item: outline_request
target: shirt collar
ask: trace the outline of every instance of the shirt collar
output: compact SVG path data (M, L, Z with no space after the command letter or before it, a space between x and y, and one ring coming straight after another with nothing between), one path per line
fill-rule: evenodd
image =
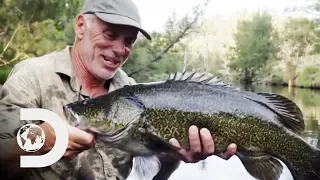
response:
M66 46L62 51L58 52L55 61L55 72L61 74L63 74L69 77L70 79L70 84L73 91L78 92L80 88L80 84L77 82L76 77L74 72L74 68L72 64L71 55L70 51L71 51L72 46Z

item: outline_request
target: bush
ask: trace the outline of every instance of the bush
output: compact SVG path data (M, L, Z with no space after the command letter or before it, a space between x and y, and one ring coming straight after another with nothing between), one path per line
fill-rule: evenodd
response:
M270 84L275 85L284 85L285 83L283 80L283 79L280 75L276 74L272 74L271 76L271 80Z
M8 76L8 75L10 72L12 68L13 67L0 67L0 84L4 84L4 83L6 80Z
M297 78L296 82L296 86L303 87L316 88L320 88L320 66L310 66L301 70L298 77Z

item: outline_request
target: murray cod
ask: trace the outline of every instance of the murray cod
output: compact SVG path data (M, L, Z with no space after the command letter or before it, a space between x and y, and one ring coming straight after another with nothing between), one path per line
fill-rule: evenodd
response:
M243 164L248 173L257 179L264 180L278 180L283 171L283 167L279 160L286 164L295 180L320 180L320 150L304 141L300 134L304 129L304 122L302 112L294 102L280 95L269 93L253 93L234 88L224 83L210 74L206 73L182 72L170 77L164 81L126 86L111 92L109 94L90 99L82 100L65 105L64 109L68 120L78 127L95 133L97 139L129 153L136 157L140 156L149 157L158 154L164 154L176 158L180 158L176 148L168 143L170 138L176 138L184 148L188 149L188 129L192 124L200 128L208 128L215 138L215 156L225 151L229 143L235 143L237 147L237 155Z

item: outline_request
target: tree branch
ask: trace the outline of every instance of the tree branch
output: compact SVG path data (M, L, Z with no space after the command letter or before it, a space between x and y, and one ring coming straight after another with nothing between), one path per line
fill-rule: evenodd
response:
M4 38L5 31L2 31L0 34L0 44L1 44Z
M192 26L187 26L181 34L179 34L179 36L165 48L165 49L152 59L151 59L149 64L140 68L135 71L130 73L129 76L131 76L138 73L144 69L146 68L150 68L152 64L160 60L161 58L162 60L163 55L165 55L174 45L176 43L181 39L190 28Z
M172 38L174 39L168 46L152 59L150 61L147 65L140 68L128 74L129 76L133 76L133 75L138 73L147 68L151 68L152 64L161 60L164 55L178 42L183 38L192 27L198 20L199 18L203 13L203 9L201 9L200 12L195 12L195 16L192 21L185 26L185 27L179 34L176 38ZM209 0L203 5L206 6L207 6L209 2Z
M4 48L0 55L0 56L2 60L3 55L7 49L8 49L12 42L14 38L17 33L22 27L22 25L19 25L18 27L14 32L9 41Z
M9 61L6 61L1 58L3 57L0 57L0 67L9 65L15 61L17 61L19 58L21 54L22 53L17 53L17 54L14 58Z

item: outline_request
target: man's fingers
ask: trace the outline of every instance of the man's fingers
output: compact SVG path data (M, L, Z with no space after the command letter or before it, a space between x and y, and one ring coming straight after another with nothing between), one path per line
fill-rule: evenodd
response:
M199 131L197 127L195 126L191 126L189 129L189 135L190 149L192 153L199 153L200 155L201 151L201 143L199 135Z
M68 152L67 150L63 156L65 159L69 160L69 161L73 159L80 153L82 152L80 151L76 151L68 150Z
M215 146L213 138L209 130L203 127L200 131L200 137L199 135L199 131L197 127L193 125L189 129L189 135L190 151L188 151L182 148L177 140L173 138L169 140L169 143L176 147L177 147L178 153L181 154L185 162L196 162L200 160L204 159L210 155L214 154L215 148ZM220 157L227 160L236 153L237 149L237 145L233 143L228 146L226 153L216 154ZM201 136L201 141L200 139Z
M182 155L183 159L183 161L187 162L191 162L192 159L191 158L189 154L185 149L181 148L180 144L179 143L175 138L171 138L169 141L169 143L178 148L178 153L180 153Z
M179 153L184 156L188 153L187 152L185 149L181 148L180 144L179 143L175 138L171 138L169 141L169 143L176 147Z
M91 146L92 143L94 139L94 135L90 133L84 131L72 126L69 126L69 132L70 140L75 142L76 143L87 146Z
M237 148L236 144L233 143L229 145L226 151L226 152L221 155L223 159L227 159L226 160L230 159L230 157L231 157L236 153L237 149Z
M233 143L229 145L227 149L227 154L231 156L235 154L237 152L237 148L236 144Z
M213 154L215 150L214 142L210 132L208 129L204 128L203 127L200 131L201 138L203 146L203 150L202 151L203 155L207 156Z
M177 147L177 148L181 148L180 144L179 143L175 138L171 138L169 141L170 144Z
M85 146L81 144L79 144L70 140L69 141L68 145L67 150L80 150L80 149L84 150L88 148L88 146Z

